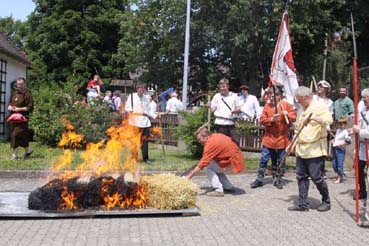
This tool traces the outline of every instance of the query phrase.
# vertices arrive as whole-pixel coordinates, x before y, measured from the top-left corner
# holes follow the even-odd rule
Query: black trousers
[[[366,196],[367,198],[366,178],[365,171],[366,161],[360,160],[359,161],[359,181],[358,179],[359,185],[359,197],[365,198]]]
[[[327,183],[325,182],[322,170],[322,166],[324,162],[324,156],[319,157],[304,159],[300,157],[296,157],[296,176],[298,184],[299,196],[299,206],[307,208],[309,207],[308,197],[309,185],[309,181],[308,177],[310,176],[312,180],[315,184],[322,197],[322,202],[328,203],[330,204],[329,192]]]
[[[238,147],[240,144],[240,137],[235,126],[236,125],[215,125],[215,129],[217,133],[221,133],[230,137],[237,145]]]
[[[145,161],[149,159],[148,148],[148,139],[150,135],[150,128],[148,127],[146,128],[142,128],[141,139],[141,147],[142,157],[143,161]]]

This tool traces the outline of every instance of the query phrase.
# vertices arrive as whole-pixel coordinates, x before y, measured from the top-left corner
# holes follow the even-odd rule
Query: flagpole
[[[352,11],[351,13],[351,23],[352,29],[353,47],[354,51],[353,64],[353,79],[354,101],[354,124],[358,126],[358,95],[357,68],[357,54],[356,43],[354,25]],[[356,209],[356,222],[358,225],[359,221],[359,201],[358,180],[359,170],[358,165],[359,143],[359,137],[357,132],[355,135],[355,187]]]
[[[186,112],[187,106],[187,91],[188,77],[189,71],[188,62],[189,52],[190,32],[190,22],[191,4],[191,0],[187,0],[186,22],[185,33],[185,42],[184,59],[183,78],[182,98],[183,108]]]

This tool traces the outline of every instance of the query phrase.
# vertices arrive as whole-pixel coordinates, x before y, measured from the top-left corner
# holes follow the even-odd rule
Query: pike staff
[[[281,169],[285,162],[287,157],[291,153],[295,146],[297,142],[297,139],[303,129],[303,128],[307,125],[303,124],[298,131],[294,136],[289,145],[286,149],[287,151],[286,152],[280,161],[280,162],[277,168],[278,172]],[[306,120],[306,122],[309,122],[311,117],[312,117],[312,113],[311,112]]]
[[[354,101],[354,124],[358,126],[358,97],[357,92],[358,92],[357,71],[357,56],[356,43],[354,25],[352,11],[351,13],[351,22],[352,30],[353,48],[354,52],[353,63],[353,79]],[[356,208],[356,222],[358,225],[359,221],[359,199],[358,201],[359,195],[358,185],[359,167],[359,159],[358,155],[359,151],[359,136],[357,132],[355,135],[355,186]]]
[[[208,107],[207,122],[208,126],[207,127],[209,132],[210,132],[210,128],[211,114],[211,109],[212,108]],[[208,100],[208,104],[210,104],[211,98],[210,92],[209,90],[207,98]]]
[[[161,131],[160,136],[160,140],[162,147],[162,151],[165,156],[165,151],[163,139],[163,133],[162,124],[160,112],[159,107],[160,107],[159,103],[159,99],[157,91],[156,93],[157,109],[158,114],[158,118],[159,126]]]

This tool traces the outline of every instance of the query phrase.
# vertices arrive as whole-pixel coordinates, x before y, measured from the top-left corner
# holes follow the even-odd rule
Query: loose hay
[[[170,210],[192,208],[196,206],[196,200],[198,192],[198,188],[196,184],[187,179],[181,178],[172,174],[157,174],[159,175],[145,176],[141,177],[140,184],[146,189],[147,189],[146,193],[148,196],[148,205],[155,208],[165,210]]]

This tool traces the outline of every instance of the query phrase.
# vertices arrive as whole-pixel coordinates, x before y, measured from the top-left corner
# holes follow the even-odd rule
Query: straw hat
[[[337,120],[339,121],[336,122],[341,123],[347,123],[347,118],[345,117],[343,117]]]
[[[329,92],[331,90],[331,86],[327,81],[323,80],[322,80],[320,81],[319,81],[317,85],[320,86],[324,87],[322,88],[327,88]]]

